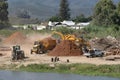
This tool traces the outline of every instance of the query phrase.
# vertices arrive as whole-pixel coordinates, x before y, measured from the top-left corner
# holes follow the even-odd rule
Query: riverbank
[[[64,73],[68,73],[79,74],[83,75],[98,76],[106,76],[115,77],[119,77],[120,79],[120,65],[100,65],[86,64],[65,64],[67,65],[63,64],[56,64],[52,65],[44,64],[33,64],[26,66],[22,66],[19,68],[18,69],[18,70],[23,71],[38,72],[53,72]]]
[[[25,60],[12,61],[10,55],[11,55],[9,50],[8,52],[3,52],[6,54],[2,56],[1,55],[0,63],[1,61],[0,68],[2,70],[8,70],[19,71],[36,72],[49,72],[64,73],[68,73],[84,75],[97,76],[102,76],[119,77],[120,79],[120,60],[110,61],[104,59],[107,57],[99,58],[87,58],[84,56],[78,56],[74,57],[76,56],[66,57],[59,57],[59,60],[61,61],[55,62],[51,62],[51,58],[55,58],[52,56],[48,56],[44,54],[40,55],[34,54],[32,55],[28,53],[25,55],[29,58],[23,59]],[[66,61],[69,60],[69,62]]]
[[[26,66],[22,65],[18,67],[19,66],[14,64],[8,65],[3,66],[5,67],[0,67],[0,69],[5,70],[21,71],[34,72],[46,72],[61,73],[76,74],[91,76],[106,76],[120,78],[120,64],[116,65],[102,65],[86,64],[60,64],[54,63],[56,64],[31,64]]]

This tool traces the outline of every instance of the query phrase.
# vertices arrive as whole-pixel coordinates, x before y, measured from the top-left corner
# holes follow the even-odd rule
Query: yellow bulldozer
[[[31,49],[31,54],[35,53],[38,54],[42,54],[48,52],[48,51],[53,49],[56,45],[56,40],[51,38],[44,38],[44,39],[36,41],[34,43],[33,49]]]

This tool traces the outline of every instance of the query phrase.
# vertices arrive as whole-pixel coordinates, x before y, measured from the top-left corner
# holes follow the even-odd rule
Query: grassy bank
[[[36,72],[53,72],[64,73],[68,73],[79,74],[83,75],[98,76],[104,76],[119,77],[120,79],[120,65],[100,65],[98,66],[90,64],[69,64],[67,65],[63,64],[65,65],[61,64],[55,64],[55,67],[50,67],[49,65],[45,64],[38,64],[40,65],[36,64],[34,64],[30,65],[26,66],[28,67],[22,66],[17,70],[23,71]]]
[[[87,32],[86,37],[90,38],[99,37],[103,38],[104,37],[110,36],[120,39],[120,26],[114,25],[108,26],[110,27],[100,26],[90,25],[83,29],[84,32],[85,30],[86,34]]]

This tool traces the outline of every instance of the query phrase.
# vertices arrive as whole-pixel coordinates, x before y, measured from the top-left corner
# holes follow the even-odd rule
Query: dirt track
[[[27,54],[25,54],[27,58],[23,60],[19,61],[11,61],[11,51],[3,51],[5,52],[0,51],[0,53],[3,53],[3,56],[0,57],[0,66],[14,64],[22,65],[23,63],[23,65],[34,64],[44,64],[49,63],[47,64],[51,64],[54,62],[51,62],[51,58],[55,58],[51,56],[47,56],[46,54],[38,55],[40,54],[33,54],[31,55],[27,49],[25,52]],[[60,61],[59,62],[55,62],[57,63],[66,64],[67,63],[67,59],[69,59],[70,62],[67,64],[74,63],[87,63],[99,65],[104,64],[120,64],[120,59],[115,61],[107,61],[106,62],[105,57],[101,58],[87,58],[84,56],[78,56],[80,57],[76,56],[78,57],[72,56],[70,57],[59,57]]]

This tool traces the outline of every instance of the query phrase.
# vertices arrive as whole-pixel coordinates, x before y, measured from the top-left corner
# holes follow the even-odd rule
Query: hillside
[[[60,0],[8,0],[9,4],[9,10],[10,16],[14,16],[16,12],[17,12],[22,9],[28,10],[31,16],[32,14],[32,17],[36,17],[41,19],[45,19],[54,15],[58,13],[59,8]],[[71,13],[72,16],[75,16],[80,14],[81,13],[85,14],[86,15],[91,15],[93,11],[93,9],[95,5],[99,0],[68,0],[70,5]],[[112,0],[116,3],[120,1],[118,0]]]

